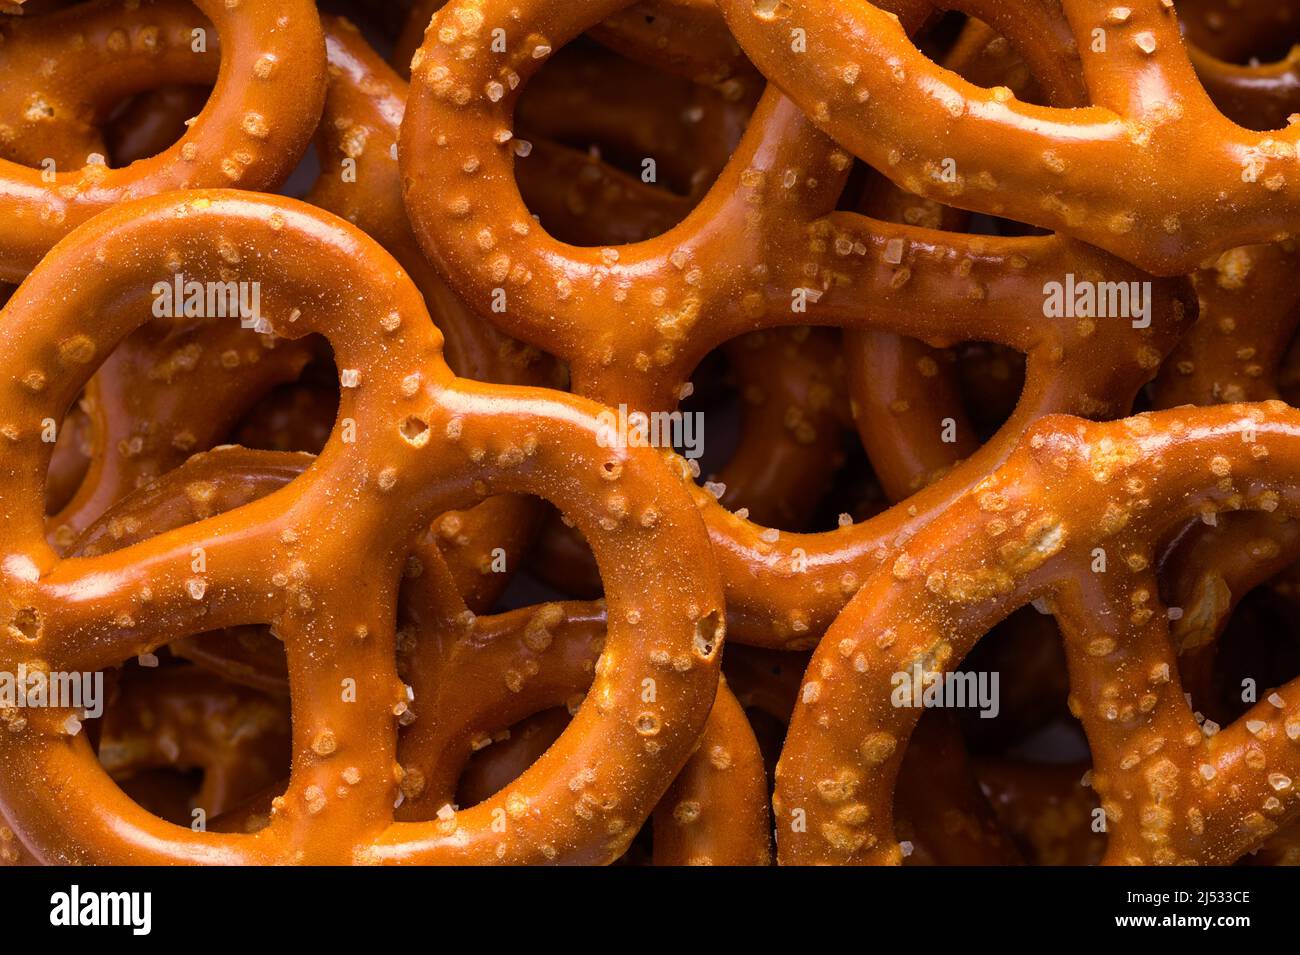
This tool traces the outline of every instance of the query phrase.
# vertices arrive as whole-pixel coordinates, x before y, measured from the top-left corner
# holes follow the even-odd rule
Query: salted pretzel
[[[1043,283],[1070,272],[1120,278],[1127,268],[1102,253],[1055,236],[1005,239],[939,233],[831,212],[849,158],[822,138],[787,99],[769,89],[730,164],[703,202],[678,227],[650,242],[598,250],[566,246],[544,235],[531,221],[513,184],[510,108],[526,80],[554,48],[621,5],[609,0],[544,10],[535,4],[514,8],[447,6],[436,16],[415,63],[400,151],[409,214],[421,244],[472,307],[487,309],[497,289],[506,298],[506,312],[490,316],[513,335],[540,344],[569,361],[576,391],[645,410],[672,406],[686,375],[711,347],[757,325],[790,324],[791,295],[810,285],[816,302],[798,317],[805,322],[891,329],[940,345],[972,337],[1005,342],[1030,355],[1030,383],[1017,415],[986,449],[914,503],[911,514],[894,513],[873,526],[843,529],[812,540],[783,535],[749,524],[702,500],[727,585],[733,636],[777,646],[806,641],[826,626],[891,539],[937,502],[979,478],[1029,419],[1051,410],[1119,414],[1177,335],[1185,308],[1180,285],[1156,283],[1151,328],[1042,319]],[[505,23],[508,53],[490,53],[490,31]],[[484,54],[464,59],[454,55],[457,41]],[[606,323],[610,308],[631,320]]]
[[[29,715],[0,741],[0,795],[21,839],[47,861],[579,861],[613,857],[626,839],[609,833],[609,819],[646,816],[699,737],[714,697],[723,608],[700,521],[652,449],[600,449],[595,405],[561,394],[455,380],[440,358],[441,339],[402,269],[361,232],[295,201],[223,191],[198,191],[125,203],[73,234],[30,275],[3,311],[3,349],[12,375],[0,433],[9,445],[2,479],[6,663],[41,660],[50,670],[99,668],[155,648],[182,633],[271,621],[285,642],[293,690],[293,763],[289,788],[266,830],[247,836],[182,831],[146,814],[107,783],[66,710]],[[196,275],[221,267],[220,240],[229,237],[250,254],[238,271],[299,295],[298,311],[270,318],[277,335],[325,334],[332,344],[344,386],[339,418],[357,422],[357,441],[343,442],[341,423],[312,467],[290,486],[253,504],[97,558],[59,561],[44,542],[38,490],[50,450],[38,438],[42,418],[60,415],[101,356],[132,329],[129,322],[105,323],[92,338],[75,324],[107,287],[128,288],[167,276],[176,256]],[[606,658],[618,662],[597,674],[591,705],[582,707],[559,743],[520,780],[514,795],[429,824],[394,824],[396,718],[411,704],[394,670],[392,612],[402,560],[412,538],[437,512],[504,491],[542,494],[563,507],[585,532],[606,575],[610,620]],[[341,586],[335,575],[352,559],[369,568],[355,588]],[[20,383],[32,368],[49,369],[49,387],[35,394]],[[32,773],[58,775],[69,783],[55,792],[26,783]],[[588,820],[572,812],[583,791],[599,805]],[[352,275],[346,299],[320,276]],[[656,702],[640,703],[642,679],[656,681]],[[354,679],[356,703],[341,702],[340,685]],[[591,770],[590,783],[571,790],[573,774]],[[503,833],[493,830],[496,809],[508,820]],[[619,569],[637,567],[636,590]],[[653,580],[654,606],[642,603]],[[193,567],[201,547],[206,571]]]
[[[1016,607],[1038,598],[1050,601],[1064,634],[1071,671],[1071,705],[1087,733],[1094,760],[1091,781],[1108,819],[1107,862],[1231,862],[1295,816],[1293,743],[1300,732],[1295,683],[1270,692],[1241,718],[1211,736],[1198,725],[1182,695],[1166,614],[1158,596],[1152,560],[1158,542],[1190,517],[1240,509],[1296,513],[1296,484],[1290,463],[1300,431],[1300,416],[1279,402],[1153,413],[1102,425],[1056,416],[1034,425],[1005,463],[947,509],[944,521],[921,530],[887,567],[872,575],[814,653],[779,767],[775,802],[779,851],[783,861],[897,862],[901,855],[891,830],[891,789],[917,712],[890,704],[890,675],[916,664],[939,673],[952,669],[987,628]],[[1096,546],[1113,555],[1107,574],[1091,572]],[[806,815],[797,832],[788,823],[796,809]],[[1091,485],[1102,492],[1089,496],[1076,491]]]
[[[408,595],[407,606],[411,619],[400,645],[399,667],[418,699],[429,701],[428,719],[417,706],[397,750],[404,770],[400,819],[439,819],[451,810],[456,785],[472,752],[491,744],[495,735],[518,721],[557,706],[573,707],[583,696],[604,643],[607,618],[602,605],[555,603],[487,617],[466,615],[451,578],[434,565],[411,582],[415,592]],[[654,815],[655,864],[766,864],[769,853],[767,790],[761,755],[746,716],[722,683],[698,746],[661,802]]]
[[[409,557],[399,607],[398,670],[416,702],[403,713],[397,760],[401,766],[401,821],[443,819],[472,754],[483,751],[518,721],[560,705],[575,710],[592,681],[605,640],[607,621],[603,604],[554,603],[491,616],[471,614],[435,545],[420,543]],[[753,732],[730,692],[721,686],[702,739],[655,813],[656,864],[766,864],[770,844],[766,781]],[[232,447],[197,455],[153,485],[122,501],[85,534],[80,548],[93,554],[127,546],[200,518],[221,514],[277,491],[309,464],[309,456],[250,451]],[[238,683],[288,695],[283,660],[252,644],[253,656],[213,651],[210,638],[230,635],[207,634],[183,647],[182,654]],[[216,826],[251,832],[267,824],[274,798],[285,786],[251,769],[253,798]],[[561,734],[567,718],[532,757],[517,767],[521,773]],[[515,780],[516,772],[482,796],[492,796]],[[159,749],[167,743],[136,734]]]
[[[900,772],[899,829],[910,845],[905,861],[908,865],[1014,865],[1020,858],[1008,837],[999,828],[990,805],[982,795],[954,723],[941,713],[924,722]],[[799,694],[800,682],[808,659],[806,654],[773,651],[733,644],[728,647],[723,664],[729,683],[746,712],[759,712],[784,730]]]
[[[630,141],[615,143],[625,153],[650,150],[686,187],[681,195],[646,186],[608,165],[531,134],[530,161],[520,166],[520,193],[549,230],[567,242],[617,241],[622,234],[647,239],[684,217],[701,187],[713,182],[740,132],[739,124],[749,111],[743,105],[730,109],[671,77],[657,80],[653,100],[646,95],[647,73],[631,69],[621,57],[597,53],[582,59],[562,55],[521,105],[520,123],[566,140],[598,139],[601,143],[619,140],[618,124],[632,111]],[[707,476],[727,507],[745,507],[757,522],[802,529],[835,468],[845,408],[834,341],[828,331],[793,328],[758,332],[724,345],[745,412],[737,450],[720,473]],[[543,579],[568,593],[598,594],[599,584],[585,546],[555,521],[547,525],[536,564]],[[609,101],[591,96],[596,73],[619,86],[614,119]],[[711,130],[709,137],[671,132],[682,115]]]
[[[460,376],[508,384],[555,385],[556,369],[535,350],[512,341],[465,307],[424,258],[407,223],[401,196],[396,144],[407,92],[405,84],[346,19],[323,18],[330,71],[329,88],[317,143],[323,170],[306,199],[356,224],[379,242],[403,265],[423,295],[447,341],[448,363]],[[486,501],[467,512],[450,512],[439,517],[433,530],[471,607],[479,611],[489,608],[511,577],[509,572],[498,572],[502,560],[510,572],[517,566],[543,515],[535,501],[509,494]]]
[[[78,170],[51,173],[8,162],[0,162],[0,280],[19,281],[62,236],[97,213],[136,196],[196,186],[235,186],[254,189],[276,186],[290,173],[314,132],[324,95],[325,73],[320,23],[314,5],[306,0],[278,3],[250,0],[235,6],[214,0],[197,0],[196,5],[211,24],[209,46],[220,36],[225,53],[211,100],[184,137],[161,154],[123,169],[110,169],[94,159]],[[195,34],[206,26],[188,3],[107,0],[42,17],[1,21],[0,76],[19,85],[22,93],[5,99],[26,104],[24,116],[36,124],[66,108],[78,118],[95,107],[79,98],[103,93],[109,102],[156,82],[159,68],[175,80],[196,69],[210,69],[194,51]],[[5,123],[0,138],[20,141],[22,130]],[[22,89],[36,75],[44,75],[43,90]],[[65,41],[67,35],[83,38],[82,48]],[[41,74],[42,63],[54,72]]]

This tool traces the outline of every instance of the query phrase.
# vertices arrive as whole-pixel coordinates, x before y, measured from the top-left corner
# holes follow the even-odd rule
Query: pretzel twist
[[[407,821],[442,819],[454,804],[469,759],[523,717],[561,704],[575,710],[590,685],[604,643],[607,623],[603,604],[550,604],[486,617],[470,613],[436,547],[421,542],[407,561],[397,636],[399,672],[416,703],[402,714],[398,756],[401,772],[399,819]],[[700,742],[657,811],[655,826],[662,833],[655,855],[656,864],[755,864],[768,858],[769,833],[765,776],[753,733],[730,692],[722,687]],[[310,457],[251,451],[233,447],[195,456],[154,484],[122,501],[87,532],[78,553],[102,553],[102,546],[118,548],[262,498],[302,472]],[[222,636],[228,651],[230,635],[207,634],[184,649],[185,655],[237,682],[288,695],[283,660],[249,643],[253,656],[212,652],[211,637]],[[258,832],[269,823],[279,789],[264,778],[249,803],[217,822],[214,831]],[[505,790],[563,731],[567,718],[535,751],[526,747],[506,759],[518,772],[495,772],[501,784],[481,794],[483,799]],[[594,812],[586,800],[579,812]]]
[[[403,271],[364,234],[294,201],[212,190],[146,199],[118,207],[68,238],[26,281],[3,311],[3,343],[13,367],[48,370],[49,385],[37,394],[11,381],[0,430],[8,446],[0,488],[4,530],[5,662],[41,660],[51,670],[96,669],[154,648],[182,633],[270,621],[284,639],[293,691],[294,767],[281,808],[265,831],[244,837],[177,830],[142,812],[106,783],[82,740],[68,736],[67,712],[43,712],[7,732],[0,746],[0,793],[24,841],[48,861],[458,861],[592,860],[611,855],[605,812],[576,817],[569,778],[590,766],[592,793],[614,795],[620,812],[646,815],[699,736],[713,698],[722,628],[720,590],[711,568],[695,563],[707,547],[698,518],[650,449],[600,449],[596,443],[597,406],[559,394],[482,385],[453,378],[440,357],[441,340]],[[49,455],[37,423],[69,405],[94,363],[132,329],[126,318],[106,322],[91,339],[74,320],[110,289],[128,289],[167,276],[176,257],[196,275],[219,269],[228,236],[237,236],[248,273],[298,298],[298,311],[270,319],[277,335],[326,334],[335,350],[345,385],[339,418],[357,421],[357,441],[344,442],[338,429],[304,476],[268,498],[110,554],[82,560],[59,560],[44,543],[37,490]],[[446,821],[411,827],[393,824],[395,720],[407,703],[393,664],[392,608],[404,549],[434,513],[505,491],[541,493],[566,510],[583,530],[607,574],[611,665],[598,674],[592,698],[557,745],[520,782],[518,800],[499,799]],[[320,584],[352,560],[372,569],[353,589]],[[655,607],[618,570],[631,567],[658,584]],[[367,278],[342,295],[317,277],[345,271]],[[32,772],[70,781],[57,791],[23,784]],[[640,679],[657,680],[656,703],[639,703]],[[339,699],[344,679],[356,680],[356,703]],[[506,812],[506,832],[493,831],[492,810]],[[196,547],[205,555],[206,574],[192,569]]]

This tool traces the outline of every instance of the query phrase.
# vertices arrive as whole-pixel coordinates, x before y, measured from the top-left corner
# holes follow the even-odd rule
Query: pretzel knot
[[[481,384],[455,378],[440,357],[442,340],[403,270],[369,238],[344,222],[289,199],[200,190],[121,204],[70,235],[35,269],[4,309],[0,344],[12,366],[44,376],[38,390],[11,379],[0,412],[3,578],[3,664],[53,672],[93,671],[151,651],[177,636],[252,623],[270,623],[285,643],[293,708],[293,755],[289,787],[266,829],[250,835],[194,832],[164,823],[140,809],[106,779],[67,709],[11,718],[0,742],[0,796],[21,839],[47,862],[303,862],[600,861],[616,857],[629,835],[611,835],[610,815],[645,818],[698,739],[715,696],[724,604],[700,518],[657,451],[599,447],[599,405],[559,393]],[[45,542],[39,490],[51,449],[41,438],[42,421],[60,418],[94,367],[140,321],[112,311],[92,335],[79,322],[107,296],[139,295],[182,269],[189,275],[228,275],[276,288],[297,305],[269,319],[275,334],[292,339],[316,331],[332,344],[343,388],[337,424],[319,458],[296,480],[263,499],[107,554],[60,560]],[[534,494],[554,502],[589,539],[607,584],[608,642],[588,698],[561,739],[506,795],[429,823],[396,823],[396,720],[411,702],[395,668],[395,599],[402,566],[413,539],[435,514],[502,492]],[[575,812],[585,791],[600,811]],[[346,286],[320,281],[327,275],[349,275]]]

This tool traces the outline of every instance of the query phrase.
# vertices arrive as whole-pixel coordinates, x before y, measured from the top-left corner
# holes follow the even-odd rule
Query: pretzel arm
[[[1203,864],[1228,864],[1263,842],[1279,825],[1272,817],[1293,818],[1297,804],[1289,781],[1297,763],[1293,740],[1286,738],[1285,721],[1300,725],[1285,699],[1300,689],[1300,682],[1286,686],[1229,726],[1211,736],[1197,724],[1182,693],[1166,619],[1158,602],[1135,604],[1131,598],[1140,590],[1153,593],[1154,577],[1138,575],[1133,592],[1085,597],[1068,589],[1058,593],[1058,606],[1071,666],[1072,705],[1084,724],[1094,756],[1092,782],[1110,823],[1105,863],[1146,864],[1197,860]],[[1137,627],[1125,622],[1135,606],[1156,611],[1149,623]],[[1102,645],[1115,647],[1103,663],[1097,659]],[[1132,699],[1139,699],[1140,720],[1133,709]],[[1193,764],[1180,773],[1179,760]],[[1146,763],[1139,775],[1133,767]]]
[[[553,376],[552,363],[506,337],[465,306],[426,260],[408,224],[402,198],[396,147],[408,89],[347,19],[323,17],[330,76],[324,113],[316,141],[323,168],[306,199],[348,220],[372,235],[403,265],[420,290],[446,340],[447,362],[457,374],[482,380],[543,385]],[[490,607],[510,579],[510,573],[493,573],[494,553],[499,547],[510,571],[518,565],[540,519],[538,502],[519,497],[506,496],[480,503],[468,512],[442,515],[435,530],[461,591],[476,611]],[[353,164],[354,175],[343,175],[348,163]]]
[[[1151,2],[1136,3],[1125,16],[1111,5],[1097,0],[1061,0],[1062,7],[1079,44],[1084,80],[1093,105],[1112,110],[1136,124],[1160,121],[1171,100],[1184,115],[1202,120],[1218,113],[1198,79],[1184,47],[1177,17],[1172,6]],[[1100,29],[1106,37],[1105,50],[1091,40]]]
[[[746,715],[724,680],[720,682],[708,723],[697,750],[674,781],[654,813],[654,865],[770,865],[770,814],[768,806],[766,774],[758,744]]]

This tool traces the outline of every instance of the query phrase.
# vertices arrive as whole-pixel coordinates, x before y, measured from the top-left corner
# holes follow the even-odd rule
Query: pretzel
[[[408,561],[407,578],[400,605],[405,623],[398,634],[399,673],[420,703],[403,714],[398,756],[402,769],[400,820],[432,820],[443,816],[472,753],[483,749],[520,717],[558,705],[575,706],[589,686],[605,639],[606,621],[603,605],[551,604],[490,617],[470,614],[435,546],[421,543]],[[762,863],[768,856],[767,794],[760,756],[747,721],[728,691],[722,688],[695,755],[685,765],[656,815],[655,828],[663,833],[654,857],[660,865],[710,860],[725,864]],[[267,495],[301,472],[307,457],[225,448],[195,456],[151,486],[118,503],[85,535],[81,547],[93,554],[128,545],[202,517],[217,515]],[[253,656],[213,654],[208,646],[214,633],[184,647],[183,654],[237,682],[288,695],[282,664],[253,644]],[[239,812],[220,821],[221,831],[255,831],[269,821],[272,798],[284,788],[256,775],[258,792]],[[514,772],[483,797],[495,794],[519,774]],[[524,770],[547,748],[545,744],[517,769]],[[195,499],[195,487],[204,489],[201,506]]]
[[[1198,80],[1181,40],[1172,6],[1149,0],[1123,8],[1087,0],[1068,0],[1062,5],[1081,55],[1092,106],[1069,114],[1021,103],[997,90],[979,89],[942,70],[921,56],[889,15],[868,3],[837,6],[828,0],[719,0],[719,8],[748,56],[846,147],[905,188],[972,209],[1064,231],[1162,275],[1188,272],[1205,256],[1248,243],[1270,241],[1295,230],[1297,179],[1286,171],[1295,154],[1295,129],[1261,133],[1243,130],[1219,112]],[[793,25],[805,30],[811,58],[791,54],[787,34]],[[956,184],[937,182],[938,164],[953,158],[959,171]],[[1177,91],[1174,107],[1162,94],[1143,100],[1138,90]],[[1092,51],[1094,29],[1108,37],[1105,54]],[[1227,203],[1234,211],[1227,224],[1217,212]],[[1195,157],[1196,174],[1186,174],[1187,157]],[[1137,180],[1152,187],[1138,192],[1128,185]]]
[[[41,659],[52,669],[94,669],[152,649],[179,634],[253,622],[274,622],[286,646],[294,690],[294,754],[290,786],[269,828],[248,838],[177,830],[138,809],[107,784],[63,712],[41,713],[0,741],[0,793],[21,838],[45,860],[116,861],[471,861],[579,860],[611,857],[622,845],[607,829],[611,819],[645,816],[697,740],[713,698],[722,628],[720,588],[711,568],[697,562],[708,546],[698,519],[651,449],[600,449],[595,442],[597,406],[559,394],[478,384],[453,378],[439,357],[440,338],[401,269],[363,233],[294,201],[222,191],[198,191],[125,203],[73,234],[30,275],[3,312],[4,350],[12,377],[0,433],[10,445],[0,486],[4,525],[5,661]],[[170,252],[198,275],[222,263],[219,240],[232,235],[251,253],[242,270],[299,298],[299,312],[270,318],[277,335],[327,334],[346,385],[339,418],[357,420],[357,442],[344,442],[336,429],[320,458],[301,478],[266,499],[101,557],[61,562],[44,543],[36,492],[49,452],[39,441],[38,421],[70,403],[95,360],[131,330],[129,322],[104,323],[93,340],[73,323],[106,286],[148,285],[167,273]],[[409,703],[393,668],[391,611],[404,547],[434,513],[503,491],[539,493],[556,500],[583,529],[606,573],[611,667],[598,675],[593,697],[609,705],[582,707],[561,741],[520,781],[514,795],[434,823],[405,827],[390,820],[395,786],[393,720]],[[600,802],[618,788],[617,807],[575,817],[569,779],[589,766],[595,774],[586,788]],[[366,554],[371,570],[360,588],[318,585],[347,555]],[[631,565],[657,596],[651,608],[614,569]],[[337,291],[317,280],[333,273],[353,276],[344,312]],[[49,368],[48,388],[35,394],[19,382],[31,368]],[[32,774],[57,774],[70,783],[56,792],[23,783]],[[340,680],[356,675],[357,704],[337,703]],[[644,677],[657,681],[656,703],[631,702]],[[191,569],[196,547],[204,548],[206,575]],[[492,831],[492,811],[506,813],[506,833]]]
[[[1019,855],[997,826],[991,808],[977,788],[978,784],[954,724],[941,713],[922,723],[920,731],[901,770],[898,804],[900,831],[905,831],[911,848],[906,860],[908,865],[1001,865],[1017,863]],[[798,696],[800,682],[807,663],[807,654],[777,652],[731,644],[724,659],[724,669],[741,705],[748,711],[758,710],[785,728]]]
[[[399,744],[405,798],[398,818],[416,820],[443,817],[451,807],[456,785],[472,752],[489,745],[497,734],[519,720],[562,704],[572,708],[585,692],[605,638],[606,617],[602,607],[577,603],[553,604],[457,623],[462,617],[450,578],[433,572],[419,576],[411,602],[418,611],[403,643],[404,674],[418,699],[432,701],[427,719],[418,707]],[[723,683],[698,746],[655,811],[655,864],[766,864],[769,844],[766,782],[756,741],[743,712]],[[443,615],[453,615],[439,626],[433,623]]]
[[[952,668],[991,624],[1032,599],[1050,599],[1065,638],[1071,671],[1071,709],[1082,721],[1095,760],[1091,780],[1106,813],[1109,833],[1105,862],[1229,862],[1259,844],[1300,810],[1292,795],[1293,741],[1300,729],[1296,683],[1269,693],[1244,716],[1212,736],[1197,725],[1183,695],[1150,560],[1160,540],[1192,515],[1246,509],[1295,515],[1298,504],[1291,464],[1300,417],[1280,402],[1153,413],[1102,425],[1056,416],[1034,425],[1008,460],[904,546],[891,567],[875,572],[818,647],[805,681],[777,774],[778,847],[782,861],[898,862],[901,854],[891,832],[891,789],[917,713],[889,705],[891,674],[917,664],[942,673]],[[1115,559],[1105,576],[1089,572],[1098,545]],[[788,821],[795,808],[806,812],[806,830],[792,833]],[[1077,489],[1091,485],[1102,493],[1081,496]]]
[[[91,382],[87,404],[95,417],[93,466],[75,499],[52,519],[55,538],[65,544],[125,492],[178,465],[192,450],[211,447],[223,438],[265,392],[298,377],[311,352],[298,343],[278,343],[225,322],[198,320],[185,329],[173,322],[134,335],[110,357]],[[499,379],[538,383],[546,380],[533,361],[463,309],[427,266],[405,227],[398,190],[396,165],[387,148],[395,138],[401,103],[394,104],[402,86],[347,22],[327,19],[325,25],[332,69],[322,127],[321,155],[352,151],[366,129],[379,138],[368,154],[358,154],[357,183],[347,183],[332,170],[324,169],[308,199],[356,220],[409,267],[454,343],[451,350],[457,368]],[[444,537],[444,546],[457,552],[453,564],[476,608],[490,604],[510,577],[490,572],[499,546],[510,568],[516,564],[536,517],[536,505],[515,497],[483,504],[475,514],[446,514],[439,526],[456,529]],[[267,290],[265,310],[293,307],[274,302],[274,290]]]
[[[325,76],[319,20],[312,2],[273,3],[251,0],[236,7],[210,0],[196,0],[227,49],[210,103],[182,139],[157,157],[115,170],[94,161],[77,171],[55,172],[53,184],[44,183],[42,171],[0,161],[0,279],[17,282],[71,228],[124,200],[142,195],[197,186],[235,186],[261,190],[282,182],[305,149],[323,103]],[[193,30],[206,27],[188,3],[106,0],[35,19],[0,21],[3,34],[1,78],[23,85],[39,74],[47,84],[34,101],[29,87],[0,99],[26,103],[26,115],[36,116],[93,110],[100,95],[106,104],[155,82],[160,68],[174,81],[212,69],[192,52]],[[20,142],[23,130],[5,122],[0,138]],[[88,37],[89,45],[77,50],[63,38],[70,35]]]
[[[580,58],[561,54],[521,106],[520,125],[578,143],[593,137],[631,156],[653,149],[663,171],[686,186],[681,196],[648,187],[607,164],[531,134],[530,162],[520,166],[520,193],[549,229],[570,242],[617,241],[621,235],[644,239],[679,221],[725,161],[747,108],[720,103],[693,87],[656,74],[653,97],[646,95],[647,74],[619,57],[596,53]],[[829,333],[800,328],[756,333],[724,345],[745,402],[745,419],[737,451],[720,474],[710,477],[728,507],[744,505],[755,520],[802,528],[835,467],[843,409],[827,387],[842,390]],[[569,593],[594,596],[600,589],[587,549],[561,523],[550,521],[543,534],[536,571],[547,582]],[[597,76],[620,90],[616,100],[594,99],[591,92]],[[675,131],[683,114],[692,116],[686,135]],[[767,439],[774,432],[783,437],[774,447]],[[694,130],[709,129],[707,138]]]
[[[649,242],[602,250],[567,246],[538,233],[513,186],[509,109],[548,51],[619,6],[610,0],[545,11],[524,4],[507,30],[508,54],[487,53],[488,32],[508,11],[451,4],[437,14],[417,61],[400,150],[408,211],[421,245],[472,307],[486,309],[496,289],[504,289],[508,312],[488,315],[512,333],[570,361],[575,391],[641,410],[672,407],[687,372],[715,345],[757,326],[789,324],[791,291],[811,284],[821,295],[800,319],[817,324],[886,328],[940,345],[976,335],[1030,352],[1030,388],[1004,433],[913,508],[918,515],[983,474],[1027,420],[1054,409],[1095,414],[1121,410],[1176,336],[1184,306],[1179,286],[1158,284],[1151,328],[1141,331],[1111,323],[1084,328],[1119,338],[1072,353],[1078,323],[1043,321],[1040,290],[1049,276],[1075,272],[1119,278],[1126,268],[1104,254],[1053,236],[1007,240],[948,235],[830,211],[849,159],[825,141],[787,100],[769,89],[732,161],[702,203],[675,229]],[[777,538],[702,501],[728,589],[732,636],[777,647],[806,640],[826,626],[873,561],[869,555],[913,521],[898,512],[869,530],[850,528],[815,539]],[[462,60],[439,39],[442,29],[484,54]],[[1099,369],[1097,355],[1134,355],[1127,371],[1125,358]],[[790,570],[796,547],[807,557],[805,573]],[[615,330],[603,318],[614,307],[623,318]],[[1017,308],[1035,310],[1032,324],[1014,314]]]

